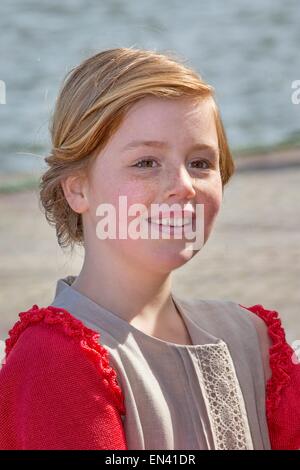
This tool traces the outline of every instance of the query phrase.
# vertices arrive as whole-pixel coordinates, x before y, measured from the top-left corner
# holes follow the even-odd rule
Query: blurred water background
[[[291,102],[291,83],[300,78],[300,0],[254,0],[250,2],[235,0],[224,2],[219,0],[205,1],[194,0],[184,3],[180,0],[128,0],[0,0],[0,79],[6,83],[6,104],[0,104],[0,172],[4,175],[14,172],[31,173],[43,168],[43,158],[49,150],[48,124],[60,83],[67,71],[89,55],[104,49],[118,47],[138,47],[165,51],[170,50],[182,57],[202,75],[204,79],[214,86],[231,146],[234,151],[294,146],[299,144],[300,108]]]

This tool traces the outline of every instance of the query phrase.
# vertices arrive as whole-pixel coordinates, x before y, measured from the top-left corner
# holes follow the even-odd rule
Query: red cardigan
[[[20,319],[9,332],[9,336],[6,341],[6,357],[0,370],[0,449],[21,450],[33,449],[104,450],[128,450],[121,416],[126,414],[123,392],[117,382],[116,372],[109,364],[109,353],[99,342],[99,333],[90,329],[64,309],[53,307],[40,308],[35,304],[30,310],[19,314]],[[272,375],[267,384],[266,397],[267,421],[272,449],[283,449],[296,450],[300,448],[300,366],[291,360],[294,352],[287,342],[277,312],[264,309],[260,304],[247,308],[264,320],[273,343],[269,353]]]

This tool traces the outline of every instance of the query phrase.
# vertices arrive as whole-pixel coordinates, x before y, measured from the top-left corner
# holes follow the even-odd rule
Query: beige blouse
[[[232,301],[206,300],[183,300],[172,294],[173,299],[182,316],[193,343],[189,345],[176,344],[145,334],[117,315],[92,301],[71,286],[76,276],[69,276],[58,280],[54,299],[51,305],[64,308],[90,328],[100,333],[100,342],[109,351],[110,365],[116,370],[118,382],[125,396],[126,414],[123,419],[128,449],[166,449],[185,450],[208,449],[224,450],[271,449],[266,419],[265,396],[266,384],[257,331],[247,311]]]

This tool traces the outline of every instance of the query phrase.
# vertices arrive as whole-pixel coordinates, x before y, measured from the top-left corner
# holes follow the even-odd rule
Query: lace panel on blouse
[[[239,384],[232,359],[226,343],[221,340],[218,345],[207,345],[201,351],[199,355],[200,377],[202,384],[203,394],[209,417],[211,424],[212,433],[216,450],[253,450],[253,445],[243,396]]]

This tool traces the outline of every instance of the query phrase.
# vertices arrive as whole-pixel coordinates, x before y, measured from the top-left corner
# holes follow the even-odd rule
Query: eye
[[[152,159],[141,159],[143,160],[139,160],[134,166],[133,164],[133,167],[142,168],[153,168],[153,166],[146,165],[146,166],[142,164],[145,163],[145,162],[148,163],[150,162],[151,163],[156,161]]]
[[[151,164],[156,163],[157,163],[154,159],[148,158],[147,159],[143,159],[139,160],[136,164],[133,165],[133,167],[144,169],[149,168],[156,168]],[[211,167],[211,163],[209,161],[205,160],[201,159],[203,160],[198,160],[191,162],[192,165],[195,164],[197,165],[192,167],[194,168],[199,169],[208,169]]]
[[[196,163],[204,164],[204,168],[202,165],[201,167],[199,166],[194,167],[194,168],[207,169],[211,167],[211,165],[209,161],[205,160],[197,160],[190,163],[192,164]]]

